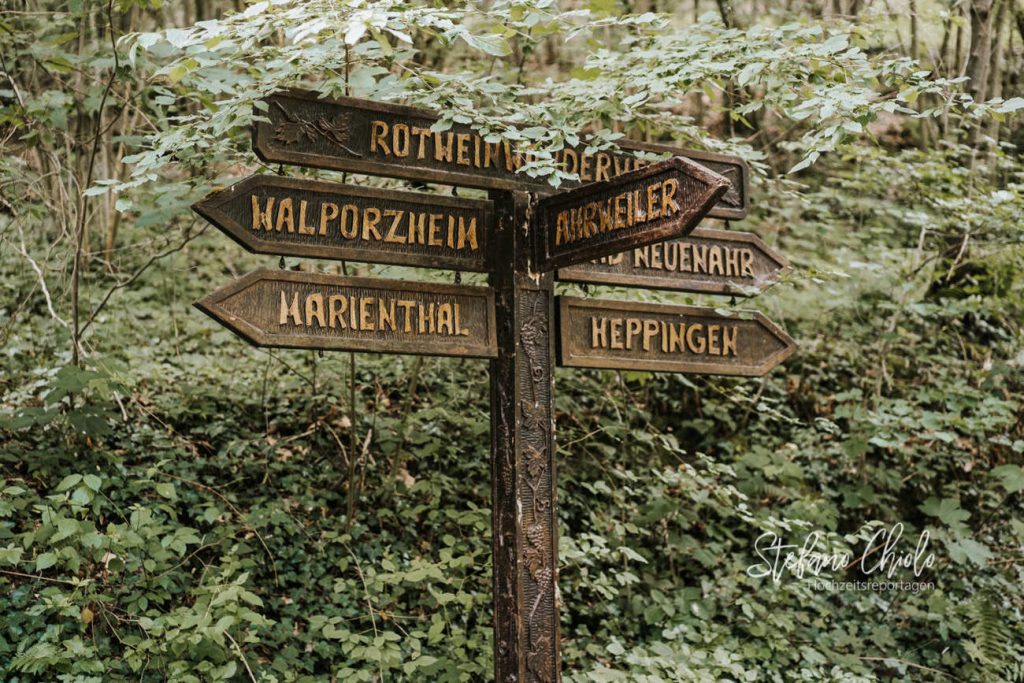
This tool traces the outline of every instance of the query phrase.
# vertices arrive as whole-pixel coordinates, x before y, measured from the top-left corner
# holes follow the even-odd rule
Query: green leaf
[[[996,107],[995,110],[1000,113],[1010,113],[1024,108],[1024,97],[1014,97],[1005,101]]]
[[[928,499],[918,508],[930,516],[936,517],[948,526],[954,529],[963,530],[965,521],[970,517],[970,513],[961,509],[958,500],[950,498],[939,500],[933,497]]]
[[[1024,468],[1018,465],[1009,464],[991,469],[990,474],[1000,479],[1003,487],[1011,494],[1024,490]]]
[[[36,571],[42,571],[55,565],[58,559],[56,553],[52,552],[47,552],[40,555],[36,558]]]
[[[969,538],[960,538],[954,541],[947,541],[946,546],[952,560],[960,564],[964,564],[968,561],[980,567],[986,566],[987,561],[994,556],[988,547]]]
[[[172,500],[176,498],[176,490],[173,484],[169,483],[157,483],[154,488],[159,495],[165,498]]]
[[[467,31],[460,34],[464,41],[472,47],[483,51],[491,55],[502,57],[511,54],[511,48],[508,42],[503,36],[495,34],[481,35],[475,35]]]
[[[55,490],[58,492],[63,492],[77,485],[84,477],[80,474],[71,474],[64,477]]]

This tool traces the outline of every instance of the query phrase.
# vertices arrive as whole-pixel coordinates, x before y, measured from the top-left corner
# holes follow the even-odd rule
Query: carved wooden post
[[[497,221],[495,249],[497,263],[490,280],[496,295],[496,325],[499,357],[491,362],[493,566],[494,604],[495,680],[499,683],[557,683],[560,679],[560,655],[557,574],[556,480],[553,433],[553,277],[530,273],[527,233],[529,197],[523,192],[492,191]]]

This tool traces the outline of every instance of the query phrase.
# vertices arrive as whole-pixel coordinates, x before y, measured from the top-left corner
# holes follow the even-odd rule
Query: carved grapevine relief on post
[[[522,512],[525,535],[523,563],[532,580],[533,600],[527,602],[530,611],[523,616],[527,632],[527,668],[534,679],[543,683],[554,683],[551,675],[554,652],[554,644],[543,622],[554,617],[554,568],[551,563],[554,534],[552,514],[553,480],[550,423],[550,357],[548,330],[547,296],[544,292],[527,290],[522,293],[520,340],[526,365],[523,377],[527,386],[523,388],[520,410],[524,470],[520,475],[529,493],[529,504],[524,503]]]
[[[278,124],[274,130],[274,140],[286,146],[296,144],[304,139],[310,143],[320,137],[327,142],[336,146],[352,156],[361,158],[363,155],[351,149],[348,145],[351,132],[348,117],[345,113],[340,114],[332,121],[325,117],[318,117],[312,120],[293,113],[283,106],[280,101],[275,100],[271,102],[283,113],[286,120]]]

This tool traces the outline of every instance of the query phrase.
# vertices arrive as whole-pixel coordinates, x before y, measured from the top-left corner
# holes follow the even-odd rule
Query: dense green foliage
[[[730,2],[697,21],[691,3],[547,2],[262,2],[226,14],[220,2],[74,1],[0,12],[0,610],[0,678],[9,681],[478,681],[492,676],[488,380],[485,361],[255,350],[192,309],[191,302],[238,274],[277,260],[247,255],[187,211],[211,186],[262,168],[248,149],[253,100],[283,84],[422,104],[537,149],[539,160],[526,171],[560,179],[549,154],[597,122],[596,147],[620,136],[670,140],[743,154],[755,169],[752,216],[733,227],[756,232],[793,261],[787,280],[750,302],[604,289],[602,295],[760,308],[786,326],[801,350],[763,381],[560,369],[556,375],[563,656],[566,681],[1024,680],[1024,189],[1014,65],[1022,64],[1019,3],[1005,0],[990,61],[1006,65],[987,90],[959,77],[970,21],[955,4],[920,5],[925,65],[900,48],[907,27],[866,8],[849,20],[794,2],[768,12]],[[922,592],[817,590],[809,577],[751,577],[755,539],[769,531],[796,545],[817,530],[826,549],[860,555],[876,530],[904,524],[904,553],[926,529],[937,561],[920,578],[935,585]],[[302,268],[451,282],[452,273],[304,262]],[[855,566],[826,578],[856,580]]]

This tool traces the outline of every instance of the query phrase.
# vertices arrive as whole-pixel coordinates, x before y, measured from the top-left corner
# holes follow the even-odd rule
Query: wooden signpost
[[[698,228],[684,238],[659,243],[557,270],[558,281],[731,295],[751,296],[774,284],[789,267],[788,261],[772,250],[754,233],[705,228]]]
[[[492,205],[487,201],[363,187],[268,175],[253,175],[196,203],[193,209],[245,248],[256,253],[479,271],[488,271],[489,240],[494,231]]]
[[[266,98],[265,109],[255,113],[268,119],[253,125],[253,149],[264,161],[477,188],[528,191],[549,195],[556,190],[543,178],[532,178],[516,171],[533,157],[506,142],[490,141],[467,125],[455,124],[449,130],[435,132],[430,129],[439,119],[433,112],[412,107],[348,98],[327,99],[306,91],[285,91]],[[579,183],[568,183],[568,187],[607,180],[649,164],[633,154],[637,152],[686,157],[729,179],[731,186],[707,216],[738,221],[747,215],[748,169],[742,158],[664,145],[621,141],[619,152],[604,151],[586,152],[586,145],[566,148],[555,157],[568,173],[579,173]]]
[[[474,357],[496,357],[496,344],[493,292],[487,288],[427,283],[401,283],[390,280],[346,277],[289,271],[262,270],[251,273],[219,289],[196,303],[197,307],[255,345],[261,346]]]
[[[729,180],[681,157],[674,157],[665,161],[621,175],[611,180],[598,182],[542,199],[536,205],[536,228],[533,232],[536,269],[542,271],[582,263],[600,257],[686,235],[692,230],[729,188]]]
[[[563,366],[761,377],[795,351],[795,343],[785,332],[758,312],[739,312],[735,317],[719,315],[713,308],[559,297],[559,364]]]
[[[254,149],[263,160],[489,189],[489,202],[258,175],[204,198],[194,209],[251,252],[488,272],[489,288],[264,270],[251,273],[199,300],[196,306],[255,345],[490,358],[495,682],[506,683],[558,683],[560,663],[553,365],[752,376],[764,374],[795,351],[795,344],[782,330],[758,313],[725,316],[709,308],[599,301],[566,297],[554,297],[555,269],[562,280],[720,293],[752,293],[788,265],[751,234],[711,230],[691,232],[703,216],[738,219],[747,213],[747,170],[740,158],[630,142],[619,152],[587,153],[581,148],[563,150],[559,162],[590,185],[532,202],[526,191],[550,195],[554,188],[516,172],[530,156],[462,126],[432,132],[437,116],[423,110],[351,99],[324,100],[311,93],[290,91],[269,97],[256,112],[270,119],[254,125]],[[652,165],[631,155],[637,151],[668,152],[674,157]]]

